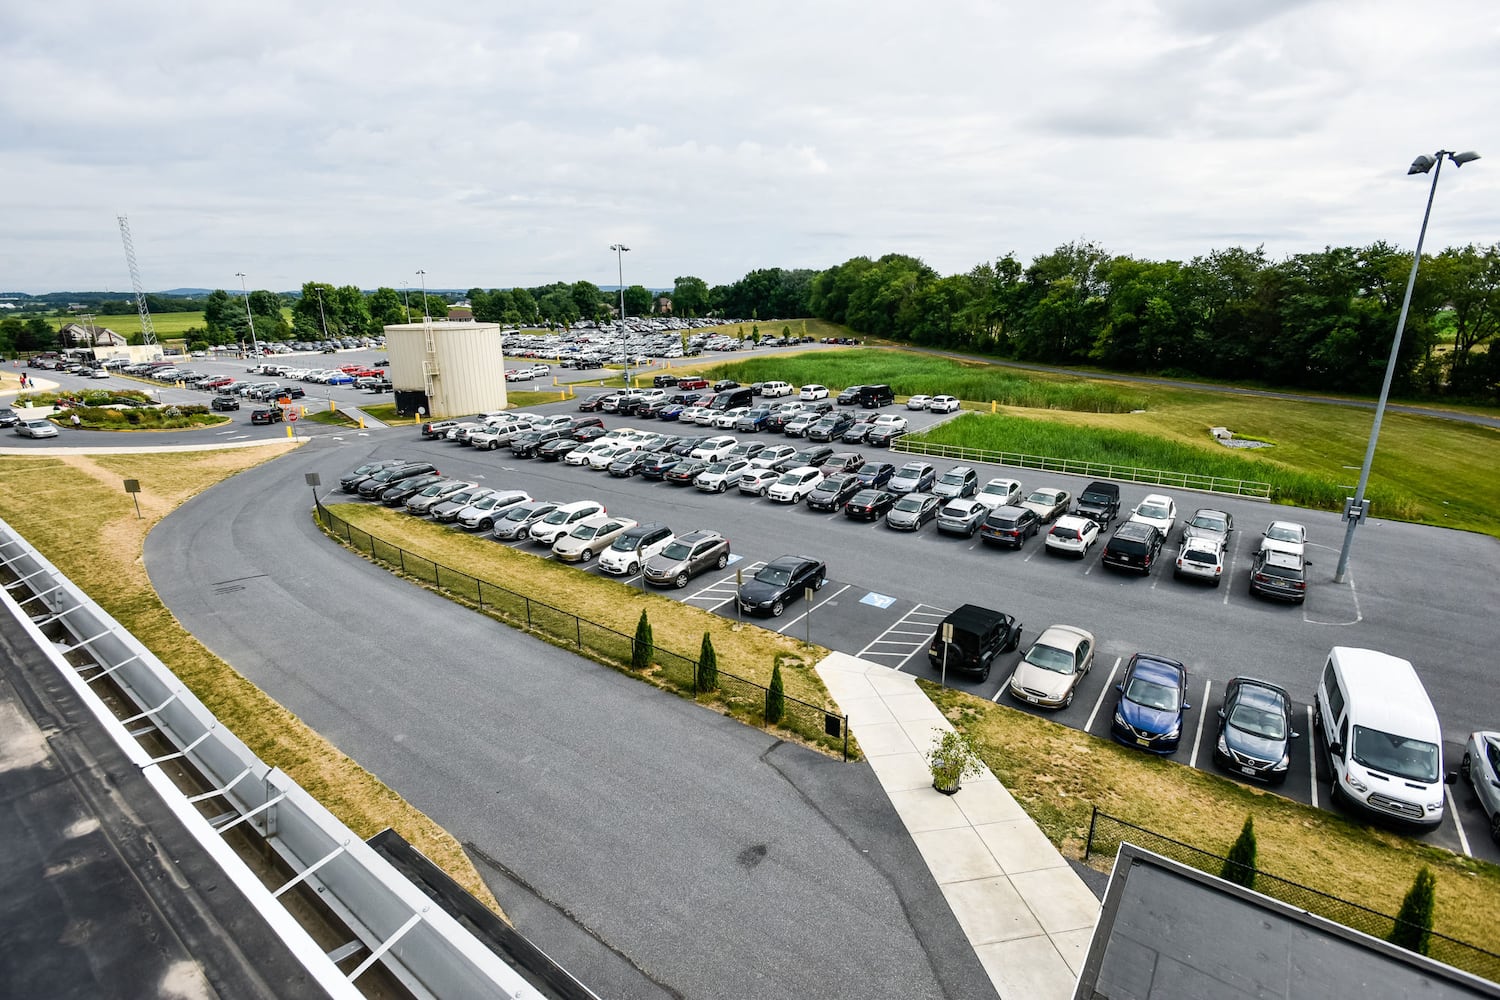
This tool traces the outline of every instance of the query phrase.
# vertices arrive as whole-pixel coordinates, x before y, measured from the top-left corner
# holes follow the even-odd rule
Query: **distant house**
[[[663,315],[671,315],[672,311],[672,301],[670,296],[663,295],[658,297],[656,301],[656,313]]]
[[[126,337],[107,328],[101,327],[96,328],[91,332],[88,328],[76,323],[67,323],[61,328],[62,335],[71,343],[75,345],[106,347],[125,347],[128,342]]]
[[[457,305],[448,307],[447,318],[450,322],[457,321],[473,322],[474,318],[472,308],[464,305]]]

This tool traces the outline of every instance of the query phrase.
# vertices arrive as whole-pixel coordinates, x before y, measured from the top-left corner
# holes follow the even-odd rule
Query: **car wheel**
[[[727,488],[727,483],[724,482],[720,482],[717,487],[716,492],[720,493],[724,493]]]
[[[491,441],[487,446],[487,450],[496,450],[500,447],[498,441]]]
[[[983,668],[980,675],[979,680],[982,683],[988,680],[990,672],[991,664],[987,662]]]
[[[685,571],[678,574],[674,582],[676,587],[679,589],[685,588],[689,579],[688,575]]]
[[[816,591],[820,591],[826,583],[826,577],[821,575],[820,575],[813,585],[813,589]]]
[[[580,562],[585,564],[591,561],[594,556],[594,552],[588,548],[584,548],[580,555]]]
[[[1490,829],[1492,839],[1498,844],[1500,844],[1500,812],[1498,812],[1491,818]]]
[[[1464,755],[1459,773],[1470,785],[1477,787],[1472,769],[1472,757],[1470,753],[1466,751]]]
[[[726,553],[720,555],[715,566],[719,569],[725,568],[728,563],[728,554]]]
[[[780,617],[783,615],[785,608],[784,602],[778,599],[773,605],[771,609],[771,613],[773,617]]]
[[[481,530],[493,530],[493,520],[487,518],[480,522],[479,526]]]
[[[1075,692],[1071,690],[1067,693],[1061,707],[1065,709],[1071,705]]]
[[[1220,587],[1222,581],[1222,577],[1215,577],[1213,585],[1216,589]]]

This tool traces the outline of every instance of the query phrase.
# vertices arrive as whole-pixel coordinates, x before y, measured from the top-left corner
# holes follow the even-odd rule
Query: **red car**
[[[198,383],[198,388],[203,389],[215,389],[221,386],[229,384],[236,380],[228,377],[221,377],[203,381]]]
[[[677,388],[684,391],[693,390],[699,390],[708,388],[709,384],[706,379],[693,377],[681,379],[677,382]]]

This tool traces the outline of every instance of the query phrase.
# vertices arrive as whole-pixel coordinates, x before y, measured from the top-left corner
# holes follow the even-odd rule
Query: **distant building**
[[[61,333],[70,343],[77,345],[103,347],[125,347],[128,342],[126,337],[107,328],[95,328],[92,332],[86,327],[76,323],[66,323],[61,329]]]
[[[658,297],[656,301],[656,313],[663,315],[671,315],[672,311],[672,300],[670,296],[663,295]]]
[[[447,318],[450,322],[472,322],[474,319],[472,308],[466,305],[456,305],[448,307]]]

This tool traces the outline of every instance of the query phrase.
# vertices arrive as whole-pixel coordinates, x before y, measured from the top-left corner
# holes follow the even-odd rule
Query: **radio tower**
[[[121,215],[117,217],[136,301],[141,325],[142,343],[149,346],[157,343],[147,304],[135,254],[127,216]]]

